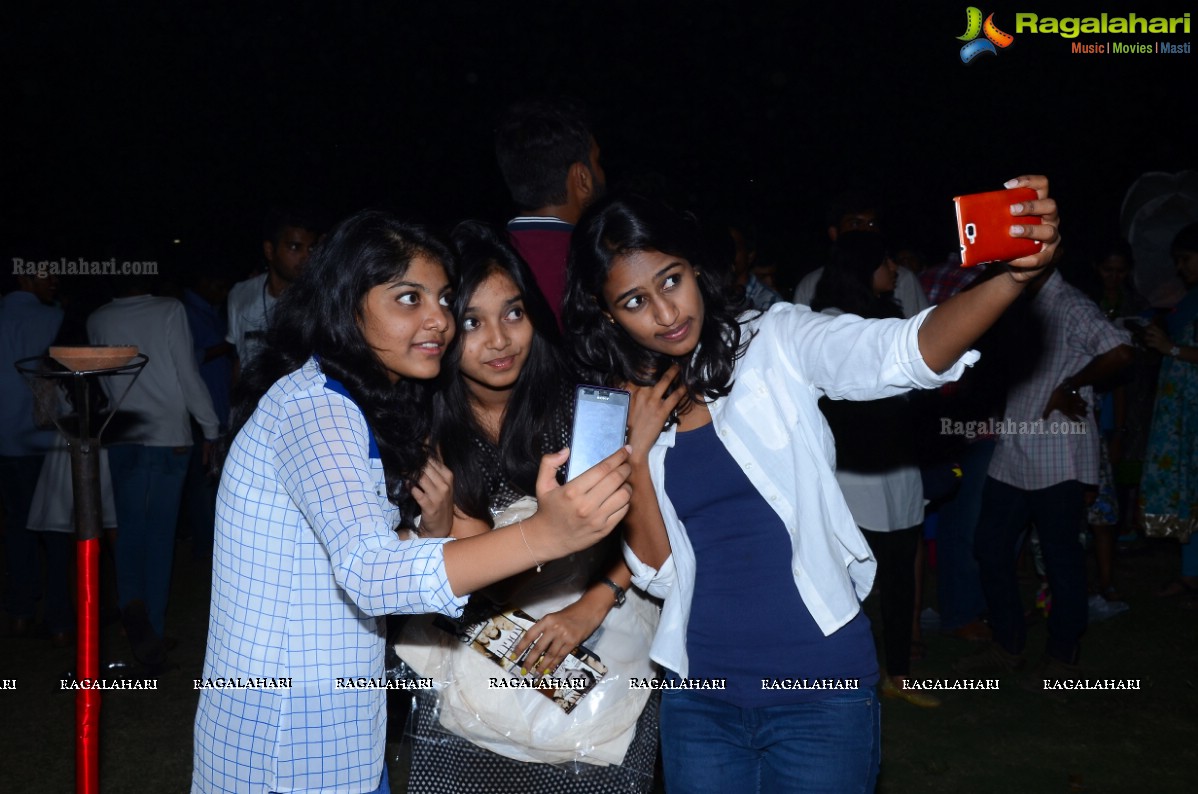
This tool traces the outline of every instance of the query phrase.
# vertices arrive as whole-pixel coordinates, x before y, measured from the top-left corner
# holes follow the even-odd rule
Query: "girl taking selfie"
[[[873,791],[881,753],[877,661],[869,629],[859,605],[873,583],[875,563],[834,478],[835,449],[818,398],[872,400],[952,381],[977,357],[968,346],[995,321],[1051,257],[1058,243],[1056,210],[1043,177],[1023,177],[1006,184],[1033,187],[1038,199],[1013,204],[1011,234],[1044,242],[1040,253],[1011,262],[1007,273],[908,320],[824,315],[790,303],[742,315],[726,296],[722,263],[711,263],[695,223],[664,206],[638,198],[609,198],[590,207],[573,233],[564,320],[571,346],[584,365],[634,389],[630,422],[633,502],[625,523],[625,555],[636,585],[665,601],[651,657],[680,679],[721,679],[727,689],[665,690],[660,715],[665,780],[669,792],[744,790],[748,780],[760,791]],[[1039,215],[1043,224],[1019,224],[1019,215]]]

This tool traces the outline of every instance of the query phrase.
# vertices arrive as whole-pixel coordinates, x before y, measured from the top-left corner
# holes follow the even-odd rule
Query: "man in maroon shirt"
[[[606,177],[599,163],[599,147],[590,131],[582,108],[570,100],[545,101],[533,100],[516,103],[508,108],[497,129],[495,145],[499,167],[520,214],[507,225],[512,244],[528,264],[560,324],[560,314],[565,285],[566,265],[570,234],[585,208],[603,193]]]

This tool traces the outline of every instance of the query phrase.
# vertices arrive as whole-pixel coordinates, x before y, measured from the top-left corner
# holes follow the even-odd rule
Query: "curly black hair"
[[[563,317],[568,344],[586,377],[612,385],[627,383],[653,385],[672,363],[680,366],[679,384],[696,403],[723,397],[731,390],[734,364],[750,341],[742,338],[739,316],[747,305],[731,286],[728,267],[714,260],[702,230],[694,217],[677,211],[662,203],[631,194],[601,199],[586,210],[572,236]],[[619,325],[607,321],[603,287],[616,258],[638,251],[656,251],[685,260],[694,268],[705,311],[698,345],[693,354],[676,360],[638,345]]]
[[[337,224],[309,262],[298,280],[282,295],[272,311],[265,348],[245,367],[235,392],[230,438],[248,421],[260,399],[276,381],[301,367],[312,356],[318,357],[322,372],[343,384],[364,415],[376,439],[385,472],[389,499],[400,507],[406,523],[413,518],[417,510],[406,485],[418,477],[427,460],[431,425],[431,388],[428,382],[403,378],[393,384],[378,357],[365,340],[360,325],[363,300],[373,287],[400,279],[416,256],[440,262],[453,282],[453,257],[448,247],[425,228],[402,222],[384,210],[363,210]]]

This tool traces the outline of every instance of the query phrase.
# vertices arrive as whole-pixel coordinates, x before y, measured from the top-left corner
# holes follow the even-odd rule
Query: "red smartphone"
[[[1009,209],[1012,204],[1035,200],[1037,195],[1034,189],[1023,187],[954,197],[961,253],[962,267],[971,267],[995,261],[1008,261],[1037,253],[1043,248],[1043,243],[1025,238],[1010,237],[1009,228],[1012,224],[1035,225],[1042,223],[1038,216],[1012,216]]]

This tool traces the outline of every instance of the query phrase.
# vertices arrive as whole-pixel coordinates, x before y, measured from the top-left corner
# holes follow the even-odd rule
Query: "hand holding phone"
[[[574,416],[566,484],[558,486],[553,473],[562,462],[562,452],[543,457],[537,484],[538,513],[525,522],[529,534],[533,537],[528,549],[537,564],[588,548],[606,536],[629,510],[630,490],[624,485],[632,469],[628,462],[629,450],[624,445],[630,395],[627,391],[580,384],[575,391]]]
[[[539,507],[536,514],[521,523],[529,551],[537,565],[591,547],[609,534],[628,512],[631,494],[626,482],[631,472],[628,447],[622,447],[579,475],[575,481],[559,485],[556,478],[557,469],[565,462],[567,449],[543,457],[537,480],[536,493]]]
[[[1012,225],[1037,225],[1041,223],[1040,217],[1035,215],[1013,216],[1010,210],[1011,205],[1037,200],[1037,192],[1028,186],[954,197],[962,262],[962,267],[971,267],[995,261],[1005,262],[1039,253],[1044,243],[1025,237],[1012,237],[1009,230]]]

